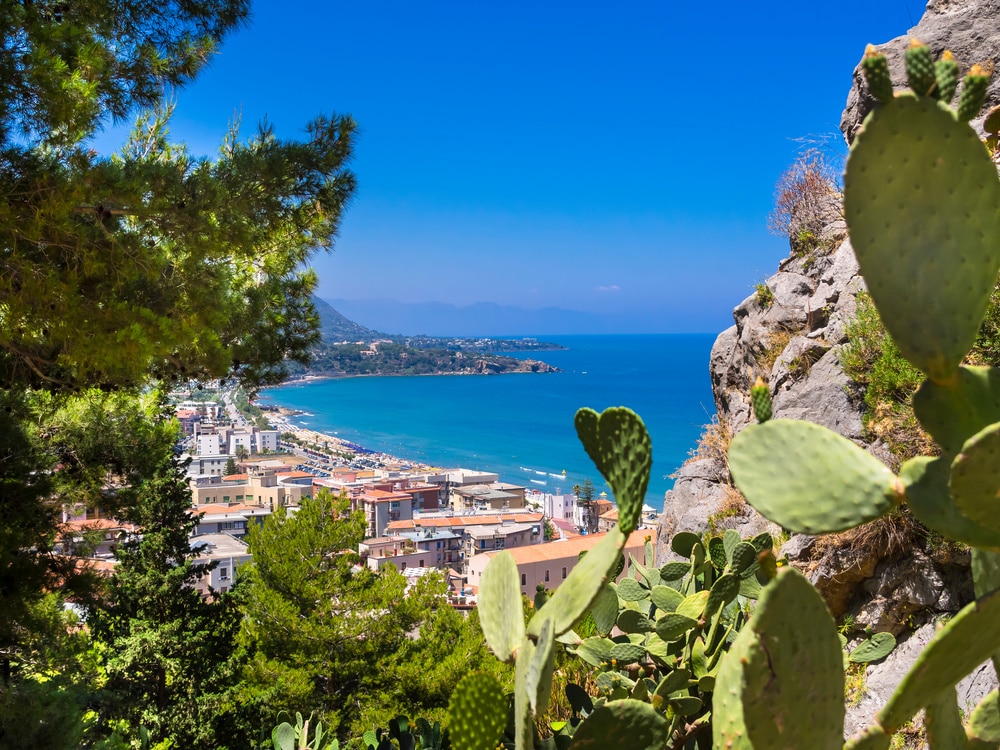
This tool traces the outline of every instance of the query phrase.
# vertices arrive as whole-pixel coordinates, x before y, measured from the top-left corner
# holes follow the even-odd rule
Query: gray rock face
[[[875,716],[889,698],[917,657],[934,635],[934,623],[926,623],[905,639],[900,641],[895,649],[884,661],[867,667],[865,675],[865,690],[859,704],[848,706],[845,727],[847,737],[855,735],[874,722]],[[996,685],[996,677],[991,663],[985,663],[961,681],[957,686],[959,706],[967,711],[976,706]]]
[[[972,64],[996,61],[1000,47],[1000,0],[930,0],[921,21],[905,35],[876,46],[888,59],[891,75],[898,91],[906,88],[903,55],[911,37],[929,45],[936,60],[945,49],[950,49],[965,72]],[[841,121],[840,128],[849,142],[852,142],[864,119],[875,103],[859,66],[854,72],[853,83]],[[1000,102],[1000,76],[993,75],[986,100],[991,105]],[[971,122],[982,136],[982,115]],[[858,50],[859,61],[864,51]]]

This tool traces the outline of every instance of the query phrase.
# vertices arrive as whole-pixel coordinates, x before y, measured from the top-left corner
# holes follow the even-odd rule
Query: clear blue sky
[[[867,42],[881,43],[908,31],[924,12],[920,0],[772,2],[498,2],[257,0],[250,26],[231,36],[202,78],[180,93],[172,133],[198,153],[213,154],[235,110],[241,109],[246,132],[265,115],[283,136],[295,136],[316,113],[352,113],[361,127],[353,166],[360,184],[334,252],[316,257],[320,297],[356,299],[382,297],[408,301],[480,302],[615,312],[625,332],[717,331],[731,324],[731,310],[788,254],[785,242],[768,234],[765,224],[776,179],[801,147],[797,139],[835,135],[853,72]]]

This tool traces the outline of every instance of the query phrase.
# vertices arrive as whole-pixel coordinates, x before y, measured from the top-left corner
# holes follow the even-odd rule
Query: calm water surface
[[[671,481],[668,477],[685,459],[714,411],[707,364],[715,334],[683,335],[573,336],[545,338],[567,346],[567,350],[522,355],[541,359],[564,370],[560,373],[472,376],[369,377],[325,380],[263,391],[261,401],[308,412],[294,421],[315,430],[330,433],[377,451],[448,468],[460,467],[496,472],[502,480],[549,492],[566,491],[589,476],[599,489],[610,492],[577,439],[572,420],[577,409],[586,406],[599,410],[620,404],[634,409],[644,420],[652,438],[654,463],[646,502],[659,509]]]

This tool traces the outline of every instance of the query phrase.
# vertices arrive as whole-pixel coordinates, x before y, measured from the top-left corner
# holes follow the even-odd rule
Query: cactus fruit
[[[611,407],[599,414],[591,409],[579,409],[575,418],[576,431],[589,456],[611,487],[615,497],[619,514],[619,527],[626,536],[637,527],[644,501],[652,463],[651,445],[648,433],[641,419],[632,410],[622,407]]]
[[[847,439],[815,424],[790,420],[773,420],[764,424],[748,426],[733,439],[729,452],[730,469],[736,483],[752,506],[769,519],[794,532],[814,534],[840,531],[877,518],[890,509],[899,499],[899,483],[891,471],[875,458]],[[804,498],[815,497],[819,494],[820,501],[804,503]],[[780,458],[782,468],[776,469],[772,463]],[[823,482],[817,483],[816,476],[826,477]]]
[[[950,50],[945,50],[935,66],[935,74],[937,85],[935,92],[936,98],[946,104],[950,104],[953,99],[958,86],[960,74],[960,68]]]
[[[997,494],[1000,489],[1000,422],[985,428],[965,442],[961,452],[952,463],[950,485],[952,497],[961,512],[974,522],[987,529],[1000,533],[1000,516],[997,512],[1000,507]]]
[[[772,405],[769,387],[764,382],[762,378],[758,376],[755,383],[751,388],[751,401],[755,417],[758,423],[763,423],[768,421],[772,415]]]
[[[906,51],[904,58],[908,81],[911,90],[919,96],[931,96],[935,90],[937,83],[933,58],[929,47],[912,38],[909,47]]]
[[[946,106],[933,99],[902,95],[869,114],[852,147],[845,176],[845,213],[859,265],[884,324],[905,357],[937,383],[948,383],[974,342],[1000,267],[1000,255],[996,251],[996,238],[1000,232],[1000,185],[995,168],[975,133]]]
[[[984,103],[986,97],[990,76],[980,65],[973,65],[965,77],[963,82],[956,113],[959,122],[966,122],[976,116]]]
[[[882,54],[872,45],[868,45],[861,63],[869,88],[874,97],[881,103],[890,102],[894,96],[893,87],[886,57]]]
[[[501,687],[493,677],[485,673],[473,672],[466,675],[460,680],[452,694],[448,709],[448,729],[453,747],[465,750],[496,750],[507,722],[507,700]]]

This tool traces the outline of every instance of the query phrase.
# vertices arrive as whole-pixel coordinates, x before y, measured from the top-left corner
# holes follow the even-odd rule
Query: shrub
[[[820,247],[820,238],[824,226],[842,217],[842,194],[839,181],[840,165],[834,163],[827,154],[816,148],[809,148],[801,153],[792,164],[779,178],[775,188],[774,207],[767,220],[768,229],[774,234],[788,239],[793,253],[798,256],[807,256]]]

